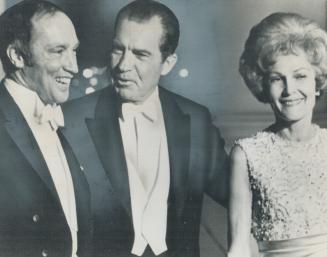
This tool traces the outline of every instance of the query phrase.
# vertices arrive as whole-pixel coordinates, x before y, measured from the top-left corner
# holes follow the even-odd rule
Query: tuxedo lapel
[[[6,89],[2,82],[0,85],[0,108],[5,117],[5,127],[7,132],[15,143],[24,157],[26,158],[33,168],[38,175],[46,185],[56,199],[59,200],[55,187],[44,159],[36,141],[32,133],[19,108],[14,101]]]
[[[190,142],[190,119],[189,115],[185,115],[175,101],[170,93],[161,88],[160,89],[159,94],[162,106],[165,124],[170,162],[170,181],[169,202],[171,207],[176,208],[177,215],[180,217],[182,215],[187,195],[187,181],[189,166]]]
[[[131,217],[131,206],[129,184],[126,161],[123,146],[119,123],[119,104],[115,95],[115,92],[110,88],[108,88],[99,96],[94,119],[86,119],[87,125],[104,168],[109,178],[111,184],[128,213]]]
[[[90,241],[90,234],[92,229],[90,219],[91,221],[90,197],[90,193],[88,184],[82,170],[76,157],[71,147],[63,134],[59,128],[58,132],[58,136],[61,142],[69,168],[73,182],[75,196],[76,206],[76,210],[78,225],[78,238],[79,242],[84,241],[84,242],[80,244],[82,247],[85,246],[85,240]]]
[[[63,150],[64,150],[66,159],[69,166],[69,168],[72,178],[74,186],[75,197],[76,201],[77,213],[79,216],[87,212],[83,209],[87,206],[87,199],[89,199],[89,189],[86,181],[80,166],[69,144],[64,136],[60,130],[58,130],[58,136],[60,140]]]

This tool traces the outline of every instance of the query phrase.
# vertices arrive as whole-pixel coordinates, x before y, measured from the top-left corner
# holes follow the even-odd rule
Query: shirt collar
[[[155,122],[158,118],[158,105],[160,105],[158,87],[156,87],[152,94],[143,102],[139,104],[131,103],[122,103],[121,108],[120,117],[124,120],[129,116],[134,116],[138,113],[142,113],[147,119],[153,122]]]
[[[12,97],[23,113],[29,117],[33,117],[35,114],[37,103],[38,102],[40,102],[40,104],[44,105],[40,98],[39,97],[36,92],[21,85],[9,78],[5,78],[4,83],[5,86],[8,91]],[[32,102],[33,104],[30,103]]]
[[[29,119],[36,118],[41,115],[40,114],[45,107],[45,105],[40,98],[36,92],[20,84],[9,78],[5,78],[4,83],[5,86],[8,91],[20,109],[24,114],[25,117],[26,115]],[[52,105],[56,107],[56,104]]]

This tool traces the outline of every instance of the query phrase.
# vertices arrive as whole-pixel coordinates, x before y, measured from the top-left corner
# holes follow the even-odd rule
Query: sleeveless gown
[[[235,144],[242,148],[247,158],[248,172],[252,195],[252,218],[251,231],[258,243],[259,249],[263,257],[327,257],[327,130],[315,125],[315,136],[306,142],[292,142],[284,139],[274,133],[267,131],[259,132],[253,137],[237,140]]]

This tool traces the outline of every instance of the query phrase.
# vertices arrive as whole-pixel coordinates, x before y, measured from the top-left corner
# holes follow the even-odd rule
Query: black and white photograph
[[[0,0],[0,257],[290,257],[327,257],[327,0],[321,0],[70,0]]]

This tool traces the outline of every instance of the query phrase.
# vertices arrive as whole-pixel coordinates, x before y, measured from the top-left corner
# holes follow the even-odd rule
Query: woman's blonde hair
[[[245,47],[240,59],[239,66],[239,71],[249,89],[258,100],[265,103],[268,102],[265,86],[265,80],[264,78],[267,73],[267,69],[274,63],[277,56],[292,54],[298,55],[300,50],[306,54],[307,59],[312,65],[316,73],[316,89],[318,91],[325,87],[327,76],[327,33],[316,23],[295,13],[283,13],[279,12],[272,14],[265,18],[258,24],[251,29],[249,36],[245,44]]]

